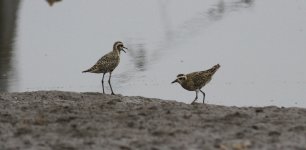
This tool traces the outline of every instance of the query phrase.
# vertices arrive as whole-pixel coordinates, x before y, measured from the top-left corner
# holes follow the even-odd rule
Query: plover
[[[204,71],[193,72],[185,75],[186,74],[178,74],[177,77],[172,83],[178,82],[183,88],[190,91],[194,91],[196,92],[196,96],[194,100],[191,104],[193,104],[198,98],[198,92],[200,91],[203,95],[203,104],[205,99],[205,93],[200,89],[203,87],[208,83],[211,81],[212,77],[215,73],[220,67],[220,65],[218,64],[209,69]]]
[[[127,52],[123,49],[127,49],[123,44],[121,41],[118,41],[114,43],[113,47],[113,51],[110,52],[105,55],[98,60],[95,65],[93,65],[90,69],[83,71],[83,73],[87,72],[94,73],[103,73],[102,82],[103,95],[105,93],[104,88],[104,77],[106,73],[109,73],[109,78],[108,82],[111,90],[111,94],[114,95],[115,95],[112,88],[111,83],[111,78],[112,72],[118,65],[120,61],[120,51]]]

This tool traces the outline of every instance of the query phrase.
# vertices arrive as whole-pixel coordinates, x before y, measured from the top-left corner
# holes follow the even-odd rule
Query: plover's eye
[[[184,77],[180,77],[179,80],[185,80],[185,78]]]

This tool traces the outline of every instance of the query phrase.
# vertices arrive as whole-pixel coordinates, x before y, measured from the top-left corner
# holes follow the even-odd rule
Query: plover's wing
[[[117,66],[119,64],[120,58],[113,53],[110,53],[106,55],[101,58],[98,63],[101,69],[103,69],[107,71],[113,71]]]
[[[190,74],[188,74],[190,75],[186,77],[191,79],[189,80],[193,80],[192,81],[195,87],[200,88],[204,86],[206,84],[211,80],[211,77],[208,72],[204,72],[200,71],[202,72],[194,72]]]

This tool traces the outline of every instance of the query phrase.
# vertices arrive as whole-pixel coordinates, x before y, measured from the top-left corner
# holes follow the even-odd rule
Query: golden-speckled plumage
[[[219,63],[210,69],[203,71],[194,72],[187,74],[186,75],[182,74],[177,75],[177,79],[172,82],[173,83],[177,82],[185,89],[191,91],[196,91],[196,98],[193,102],[196,100],[197,100],[197,95],[198,91],[201,91],[203,94],[203,102],[204,104],[205,94],[201,89],[203,87],[211,81],[212,77],[215,73],[220,67]]]
[[[105,73],[110,73],[109,81],[108,81],[111,88],[112,94],[114,94],[110,83],[111,74],[113,70],[117,67],[120,61],[120,51],[124,51],[123,48],[128,49],[126,48],[125,48],[122,42],[118,41],[116,42],[115,42],[113,46],[113,50],[102,57],[97,61],[95,65],[94,65],[90,68],[84,71],[83,72],[83,73],[87,72],[94,73],[103,73],[102,84],[103,92],[104,94],[104,86],[103,82]]]
[[[100,73],[105,73],[112,72],[118,65],[120,61],[120,57],[116,51],[118,50],[114,51],[112,51],[108,53],[99,59],[94,66],[93,66],[89,69],[83,72]]]

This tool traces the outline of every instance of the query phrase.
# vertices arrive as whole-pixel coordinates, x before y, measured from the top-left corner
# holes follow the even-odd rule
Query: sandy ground
[[[0,93],[0,150],[13,150],[17,149],[24,150],[32,149],[47,150],[51,150],[119,149],[126,150],[143,149],[147,150],[170,149],[195,149],[208,150],[212,149],[229,150],[233,149],[237,150],[250,149],[269,149],[273,150],[280,149],[287,150],[289,149],[306,150],[306,109],[298,108],[258,107],[227,107],[223,106],[199,104],[191,105],[168,100],[152,99],[137,96],[133,97],[104,95],[99,93],[81,93],[50,91],[41,91],[37,92],[13,93]]]

